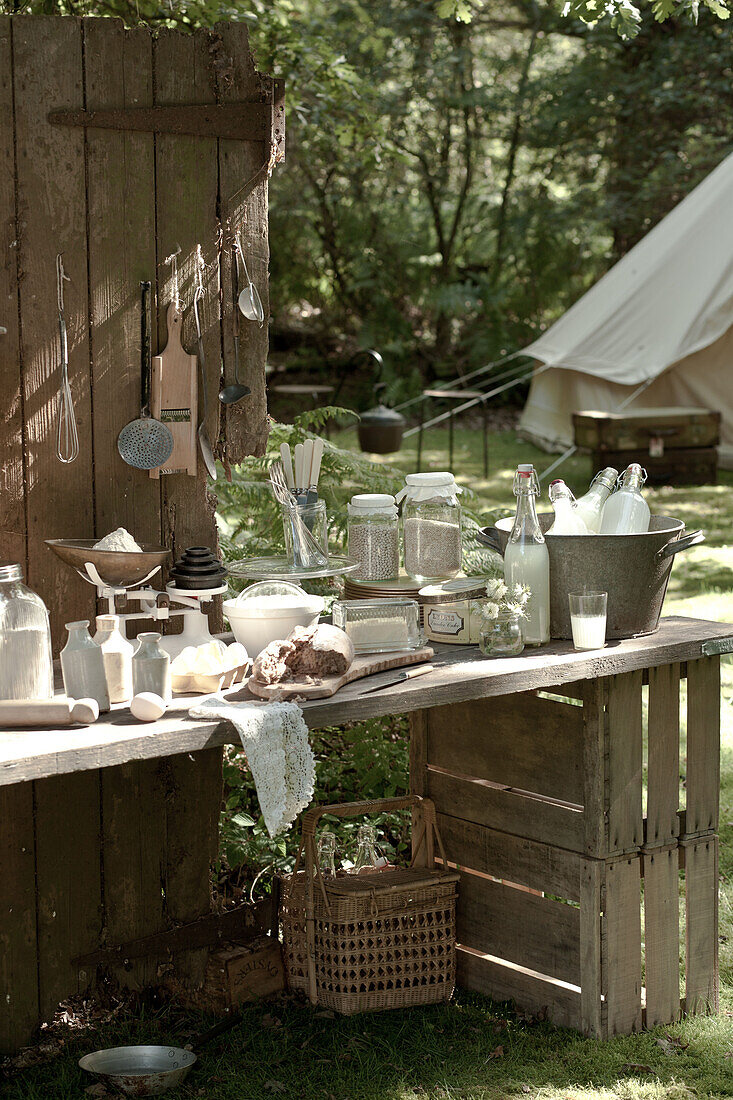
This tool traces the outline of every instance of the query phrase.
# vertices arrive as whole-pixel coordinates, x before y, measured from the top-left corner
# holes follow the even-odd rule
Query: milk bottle
[[[635,534],[646,533],[649,527],[650,509],[640,492],[645,480],[645,473],[639,463],[631,463],[621,476],[619,490],[608,498],[603,511],[600,534]]]
[[[618,472],[615,468],[609,467],[599,472],[594,478],[587,493],[576,501],[577,512],[582,517],[590,531],[598,533],[600,529],[603,510],[606,502],[615,488],[618,477]]]
[[[512,585],[517,583],[527,586],[531,592],[525,619],[521,622],[522,634],[526,645],[542,645],[550,640],[550,594],[549,555],[537,517],[534,498],[539,494],[539,483],[532,464],[518,465],[514,480],[514,492],[517,499],[516,515],[504,556],[504,574],[506,583]]]
[[[555,519],[547,534],[562,535],[587,535],[592,534],[585,521],[578,511],[574,496],[571,491],[562,479],[557,479],[550,483],[549,495],[555,514]]]

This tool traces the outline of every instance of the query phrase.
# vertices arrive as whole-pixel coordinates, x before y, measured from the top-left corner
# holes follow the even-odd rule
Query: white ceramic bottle
[[[152,693],[158,696],[167,703],[171,703],[172,695],[170,665],[170,657],[159,645],[161,634],[153,632],[145,632],[138,636],[139,644],[132,659],[133,693],[134,697],[143,692]]]
[[[604,507],[600,534],[639,534],[648,532],[650,517],[650,509],[640,491],[646,479],[645,472],[639,464],[631,463],[621,476],[618,491],[609,497]]]
[[[101,615],[96,617],[97,631],[93,640],[101,648],[110,703],[129,703],[132,697],[132,658],[134,647],[122,634],[119,627],[120,619],[115,615]]]
[[[88,633],[89,621],[85,620],[65,624],[69,634],[66,645],[60,655],[64,687],[67,697],[76,699],[89,698],[96,700],[100,713],[109,711],[110,705],[102,653],[100,648]]]
[[[562,479],[557,479],[550,483],[549,494],[555,514],[555,519],[547,534],[560,535],[588,535],[592,533],[587,526],[585,521],[578,511],[574,496],[566,484]]]
[[[526,618],[521,621],[522,636],[526,645],[542,645],[550,640],[550,575],[548,550],[537,517],[534,498],[539,494],[539,484],[533,465],[519,465],[514,480],[514,492],[517,498],[517,509],[513,527],[504,555],[504,576],[508,585],[517,583],[527,586],[531,592]]]
[[[615,489],[618,478],[618,472],[615,468],[609,467],[599,472],[592,481],[587,493],[576,501],[577,512],[582,517],[590,531],[598,533],[600,529],[604,506],[610,495]]]

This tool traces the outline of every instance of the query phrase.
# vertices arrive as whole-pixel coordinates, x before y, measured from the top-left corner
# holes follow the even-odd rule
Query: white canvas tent
[[[721,463],[733,469],[733,157],[732,153],[691,193],[537,341],[524,350],[539,361],[520,422],[520,433],[549,450],[563,450],[573,442],[572,411],[591,410],[613,411],[644,385],[630,407],[699,406],[722,411]]]

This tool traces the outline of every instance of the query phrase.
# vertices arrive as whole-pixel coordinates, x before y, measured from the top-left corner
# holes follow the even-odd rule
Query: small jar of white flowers
[[[488,657],[504,657],[517,656],[523,652],[524,646],[521,625],[521,621],[526,615],[526,608],[531,594],[528,587],[518,584],[509,586],[502,579],[497,578],[487,581],[487,599],[482,608],[482,621],[479,644],[481,652]]]

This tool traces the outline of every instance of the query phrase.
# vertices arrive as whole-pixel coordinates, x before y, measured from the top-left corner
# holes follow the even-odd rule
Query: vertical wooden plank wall
[[[51,554],[43,540],[52,537],[88,538],[94,534],[90,356],[89,345],[84,130],[50,126],[45,116],[52,109],[84,106],[81,22],[50,17],[12,18],[15,129],[17,156],[17,198],[20,226],[18,242],[20,264],[19,303],[23,402],[25,426],[26,502],[29,582],[47,602],[56,647],[63,643],[65,621],[93,616],[94,591]],[[81,452],[75,462],[64,465],[55,457],[56,409],[60,367],[55,256],[60,251],[71,282],[65,283],[65,311],[68,329],[69,371]]]
[[[4,445],[3,461],[0,467],[0,558],[20,562],[26,567],[27,544],[25,510],[23,432],[17,289],[18,281],[18,251],[17,246],[15,144],[12,126],[2,125],[0,131],[0,325],[6,332],[0,335],[0,369],[3,384],[0,388],[0,422]],[[13,104],[11,19],[0,15],[0,117],[10,120],[13,116]]]
[[[165,342],[165,313],[172,285],[164,257],[180,245],[186,345],[195,351],[191,305],[196,245],[201,244],[207,265],[207,297],[203,307],[209,405],[208,429],[218,453],[233,462],[264,450],[267,433],[264,372],[268,329],[243,321],[240,370],[254,393],[219,423],[219,375],[233,376],[230,304],[222,321],[220,270],[224,267],[229,295],[228,258],[222,252],[224,222],[242,226],[251,268],[267,308],[267,164],[271,153],[267,144],[50,125],[47,113],[62,108],[102,108],[273,99],[273,81],[255,71],[243,25],[185,34],[125,29],[118,20],[62,17],[0,16],[0,323],[8,332],[0,337],[0,442],[4,456],[0,498],[0,555],[22,562],[30,582],[50,607],[55,651],[64,645],[66,621],[95,615],[94,590],[54,557],[43,542],[50,537],[98,537],[123,524],[141,541],[164,542],[177,554],[193,542],[216,545],[215,502],[200,462],[198,476],[175,475],[156,482],[123,463],[117,452],[117,434],[140,409],[139,281],[149,278],[157,288],[157,352]],[[71,384],[81,444],[78,460],[65,466],[55,456],[56,405],[60,368],[56,300],[55,254],[64,253]]]

